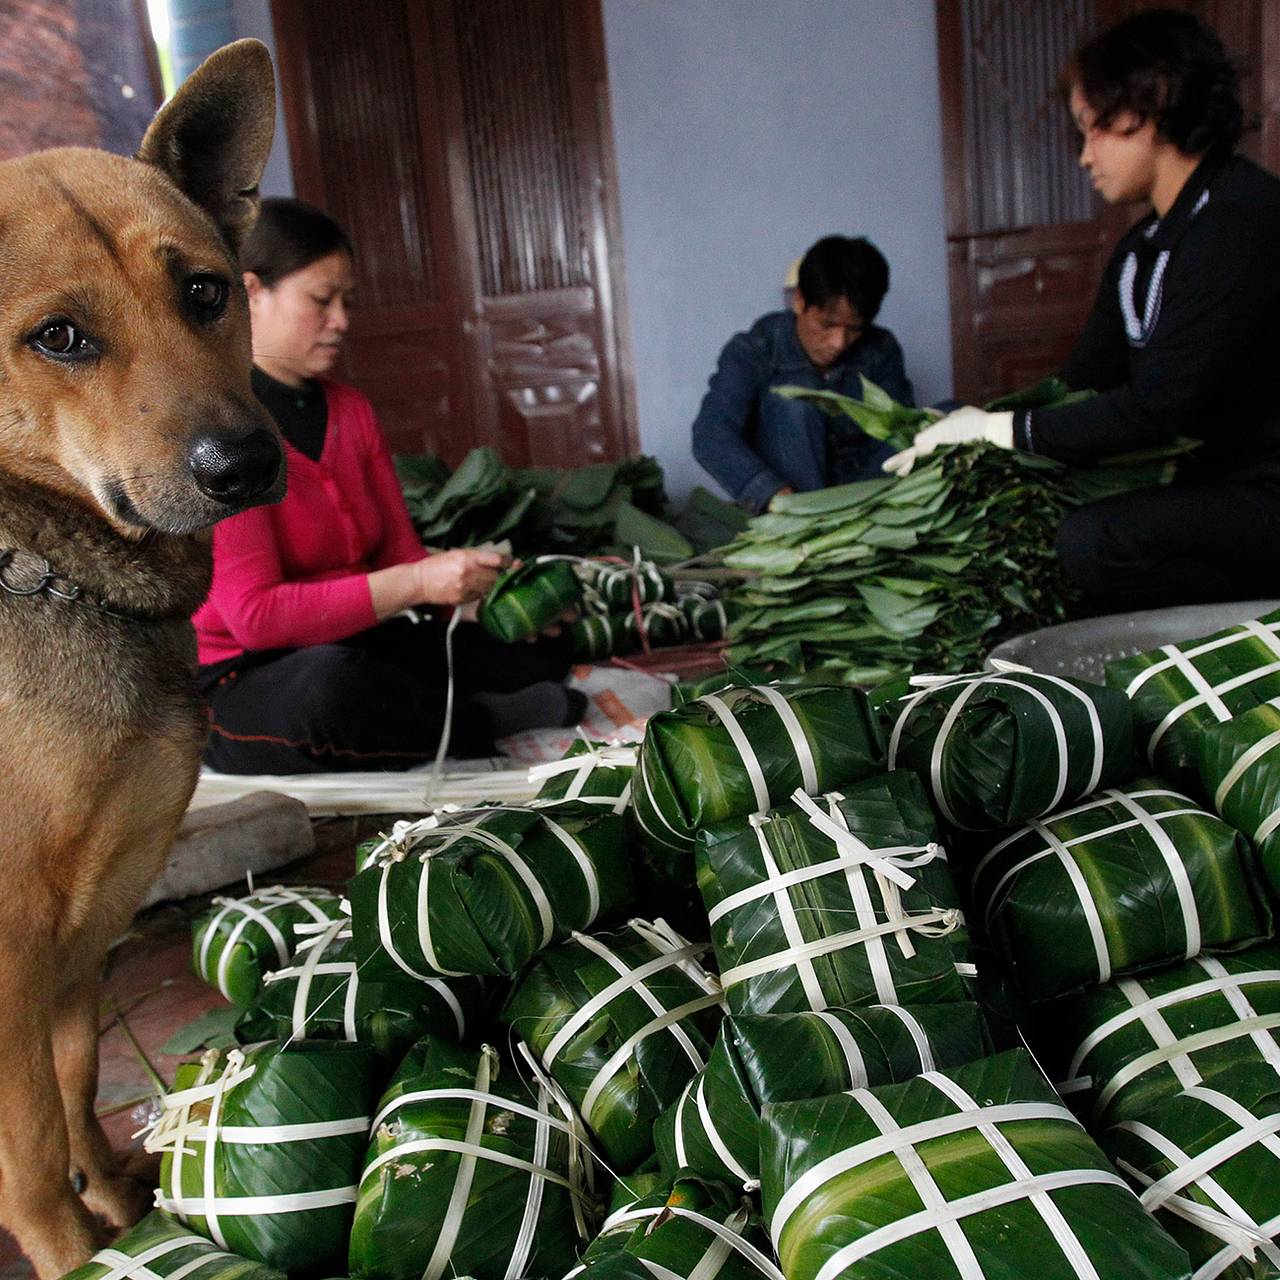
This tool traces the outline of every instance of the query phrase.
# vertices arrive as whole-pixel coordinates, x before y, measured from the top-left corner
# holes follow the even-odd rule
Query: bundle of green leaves
[[[665,519],[666,503],[661,467],[654,458],[645,456],[569,469],[511,469],[492,448],[479,447],[470,451],[452,475],[441,460],[430,455],[397,457],[396,466],[410,514],[421,538],[428,546],[449,548],[509,540],[516,553],[630,554],[637,545],[645,557],[671,563],[691,557],[696,548]]]
[[[829,679],[869,685],[912,671],[951,672],[975,669],[999,640],[1064,620],[1072,597],[1053,552],[1055,533],[1071,507],[1114,493],[1171,479],[1174,458],[1195,443],[1182,440],[1155,452],[1118,458],[1090,471],[1072,471],[1045,457],[983,445],[942,448],[918,461],[911,474],[774,498],[770,512],[755,519],[725,551],[724,562],[748,577],[728,598],[738,615],[730,627],[731,664],[768,665],[781,672],[817,672]],[[940,416],[937,411],[904,407],[864,378],[863,400],[802,388],[781,388],[779,394],[816,403],[827,412],[852,418],[870,436],[904,449],[918,431]],[[1025,392],[991,403],[991,409],[1062,404],[1086,396],[1051,378]]]

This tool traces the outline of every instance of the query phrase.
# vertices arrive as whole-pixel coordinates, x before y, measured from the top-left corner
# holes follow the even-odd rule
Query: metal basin
[[[1009,639],[994,648],[988,657],[1017,663],[1046,674],[1054,674],[1103,683],[1105,663],[1170,643],[1177,643],[1198,638],[1276,610],[1280,600],[1261,600],[1175,607],[1102,616],[1054,626]]]

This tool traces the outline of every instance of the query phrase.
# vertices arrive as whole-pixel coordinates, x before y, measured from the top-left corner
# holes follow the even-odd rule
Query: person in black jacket
[[[1237,68],[1214,33],[1188,13],[1155,9],[1136,15],[1083,45],[1067,69],[1071,113],[1082,138],[1080,162],[1108,203],[1149,202],[1153,209],[1120,242],[1106,269],[1092,313],[1061,377],[1071,386],[1099,393],[1067,407],[1006,413],[960,408],[918,435],[912,447],[887,461],[884,469],[900,474],[939,445],[981,441],[1028,450],[1080,467],[1186,436],[1201,441],[1169,485],[1125,494],[1078,509],[1063,524],[1056,544],[1062,566],[1083,595],[1085,613],[1280,595],[1280,180],[1233,152],[1243,129]]]

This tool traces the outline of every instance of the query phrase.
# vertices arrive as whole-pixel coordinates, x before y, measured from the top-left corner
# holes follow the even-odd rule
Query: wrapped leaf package
[[[578,567],[579,576],[582,580],[587,601],[599,612],[630,612],[636,603],[642,605],[674,599],[675,592],[672,580],[653,563],[638,558],[629,563],[617,563],[600,560],[581,562]]]
[[[323,889],[277,885],[239,898],[215,897],[209,910],[193,923],[193,964],[196,974],[218,990],[235,1005],[248,1005],[258,993],[264,973],[288,964],[298,944],[293,927],[308,923],[323,924],[341,915],[338,895]]]
[[[1132,729],[1129,702],[1119,691],[997,662],[994,673],[953,676],[918,676],[910,679],[911,691],[883,702],[890,725],[887,768],[912,770],[921,777],[941,815],[951,825],[970,830],[990,830],[1027,821],[1132,776]],[[873,702],[881,700],[888,690],[872,695]]]
[[[728,629],[729,613],[723,600],[719,597],[707,598],[688,596],[681,600],[680,605],[689,623],[691,638],[701,642],[710,642],[724,639]]]
[[[751,1199],[722,1186],[685,1176],[675,1181],[670,1190],[642,1198],[609,1217],[599,1236],[583,1255],[583,1265],[568,1273],[565,1280],[581,1275],[597,1280],[686,1280],[784,1280]]]
[[[579,740],[572,745],[562,759],[532,766],[529,772],[530,781],[542,783],[537,797],[542,800],[569,800],[597,804],[603,801],[615,801],[610,807],[613,812],[623,812],[630,800],[632,778],[638,755],[637,746]]]
[[[493,807],[441,819],[429,818],[400,830],[350,884],[354,939],[362,973],[371,978],[514,974],[541,949],[629,904],[634,894],[625,821],[605,808],[576,801],[536,808]]]
[[[674,603],[661,602],[642,606],[638,615],[634,612],[623,616],[622,623],[624,634],[634,641],[633,647],[646,644],[652,647],[674,646],[688,641],[691,633],[690,624],[684,610]]]
[[[974,908],[1024,996],[1040,1001],[1123,974],[1194,957],[1204,950],[1243,947],[1270,934],[1270,910],[1252,875],[1248,847],[1238,833],[1179,793],[1148,779],[1101,793],[1080,804],[1030,824],[1000,842],[977,863],[973,878]]]
[[[620,613],[605,614],[588,614],[579,618],[570,624],[569,630],[573,643],[573,656],[576,661],[593,662],[616,655],[620,656],[635,650],[638,642],[633,632],[628,629],[627,622],[629,615]]]
[[[1198,754],[1201,783],[1213,806],[1226,822],[1245,833],[1254,845],[1269,884],[1275,892],[1280,892],[1280,801],[1280,708],[1269,702],[1222,723],[1208,726],[1201,731]]]
[[[67,1274],[64,1280],[168,1280],[198,1273],[200,1280],[285,1280],[282,1272],[218,1249],[203,1237],[194,1234],[174,1218],[159,1211],[153,1211],[111,1245],[98,1251],[89,1262]]]
[[[458,1275],[493,1280],[522,1275],[559,1276],[576,1260],[576,1244],[586,1237],[591,1214],[591,1158],[580,1119],[557,1086],[543,1075],[526,1088],[520,1068],[500,1063],[497,1052],[487,1046],[477,1053],[427,1036],[408,1054],[379,1104],[360,1187],[350,1246],[350,1275],[373,1280],[437,1280]]]
[[[1049,1280],[1188,1280],[1187,1255],[1145,1214],[1136,1198],[1050,1087],[1025,1051],[1013,1050],[945,1073],[931,1072],[907,1083],[765,1107],[761,1152],[763,1202],[771,1235],[787,1280],[883,1280],[888,1277],[1034,1277]]]
[[[1124,691],[1132,699],[1136,743],[1159,773],[1187,785],[1195,781],[1202,729],[1227,720],[1280,695],[1280,610],[1200,639],[1173,644],[1106,664],[1106,684]]]
[[[270,1039],[343,1040],[371,1045],[384,1069],[393,1069],[414,1042],[427,1033],[462,1042],[484,995],[479,978],[420,979],[401,974],[398,980],[374,981],[359,972],[349,921],[334,921],[301,945],[292,965],[268,974],[261,994],[236,1023],[236,1038],[247,1045]]]
[[[608,1161],[622,1173],[634,1169],[654,1151],[653,1124],[664,1109],[676,1101],[682,1087],[706,1062],[722,1013],[720,987],[697,961],[710,947],[689,943],[662,922],[632,921],[623,929],[593,936],[575,934],[571,941],[543,952],[519,977],[500,1016],[513,1031],[531,1044],[545,1067],[573,1101],[596,1136]]]
[[[650,717],[641,751],[633,803],[637,819],[650,849],[691,853],[695,832],[723,819],[765,812],[799,787],[811,794],[845,785],[882,770],[884,748],[879,726],[863,691],[845,687],[764,685],[726,689]]]
[[[500,576],[480,605],[477,615],[478,620],[495,638],[512,643],[534,636],[577,605],[581,597],[581,586],[568,561],[553,559],[538,559],[508,570]]]
[[[365,1151],[374,1091],[374,1057],[364,1045],[310,1041],[290,1044],[268,1043],[244,1050],[210,1051],[201,1062],[179,1066],[173,1092],[163,1099],[161,1116],[145,1141],[147,1151],[164,1153],[156,1204],[211,1239],[218,1247],[296,1274],[335,1273],[344,1263],[361,1162]]]
[[[813,1098],[850,1089],[902,1082],[922,1072],[954,1066],[985,1056],[991,1051],[982,1015],[972,1002],[912,1006],[886,1005],[805,1013],[726,1016],[706,1067],[686,1085],[677,1103],[662,1114],[655,1134],[663,1168],[671,1173],[681,1169],[732,1183],[750,1184],[759,1179],[760,1112],[767,1103]]]
[[[967,995],[956,964],[967,963],[963,917],[933,815],[918,779],[898,770],[813,799],[798,789],[791,804],[779,805],[767,814],[721,823],[698,834],[698,882],[707,910],[726,1002],[733,1013],[793,1012],[878,1003],[929,1003],[962,999]]]
[[[1274,1070],[1241,1067],[1221,1078],[1216,1087],[1196,1085],[1169,1099],[1138,1120],[1124,1121],[1102,1135],[1102,1145],[1115,1164],[1137,1187],[1143,1205],[1188,1252],[1199,1280],[1258,1280],[1280,1276],[1280,1136],[1280,1078]]]
[[[1164,1099],[1194,1084],[1216,1085],[1222,1073],[1242,1065],[1260,1064],[1280,1072],[1280,1049],[1275,1034],[1280,1025],[1280,948],[1271,943],[1243,952],[1219,957],[1201,956],[1188,963],[1136,978],[1123,979],[1045,1008],[1036,1048],[1058,1074],[1060,1092],[1098,1124],[1143,1116]]]

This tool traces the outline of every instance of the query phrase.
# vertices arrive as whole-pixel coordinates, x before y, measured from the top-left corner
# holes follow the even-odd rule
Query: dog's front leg
[[[122,1173],[121,1162],[114,1153],[94,1110],[98,1081],[98,1007],[100,986],[95,973],[71,986],[55,1015],[53,1030],[53,1053],[68,1131],[71,1174],[85,1204],[111,1227],[119,1230],[132,1225],[148,1210],[151,1198],[145,1186]]]
[[[102,1234],[87,1208],[73,1192],[69,1181],[70,1149],[62,1101],[56,1084],[48,1006],[54,987],[48,981],[50,965],[33,966],[27,948],[15,945],[13,920],[6,930],[8,947],[0,953],[0,1132],[0,1221],[15,1237],[42,1280],[55,1280],[86,1261],[102,1241]]]

